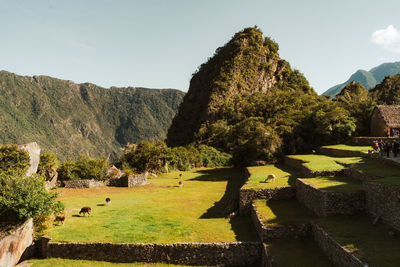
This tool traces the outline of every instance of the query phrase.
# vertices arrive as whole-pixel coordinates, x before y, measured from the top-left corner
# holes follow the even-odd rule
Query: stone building
[[[398,137],[400,132],[400,105],[378,105],[373,111],[371,119],[371,136],[376,137]]]

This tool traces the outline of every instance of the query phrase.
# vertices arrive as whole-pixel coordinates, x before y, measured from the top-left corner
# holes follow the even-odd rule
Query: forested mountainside
[[[138,142],[144,140],[152,141],[165,139],[167,130],[184,95],[182,91],[171,89],[152,89],[128,87],[124,88],[112,87],[108,89],[89,83],[77,84],[73,82],[45,76],[21,76],[4,71],[0,71],[0,121],[1,125],[0,138],[0,143],[15,143],[19,144],[36,141],[44,151],[50,151],[56,154],[62,160],[73,158],[81,154],[114,158],[121,153],[121,149],[125,144]]]
[[[305,152],[321,143],[337,142],[351,136],[357,126],[354,119],[350,117],[349,112],[337,102],[329,100],[325,97],[318,96],[310,86],[306,78],[297,70],[293,70],[288,62],[280,58],[278,53],[279,45],[268,37],[264,38],[262,32],[256,27],[245,29],[235,34],[227,44],[217,49],[214,55],[195,72],[191,80],[189,90],[183,100],[168,132],[167,141],[168,146],[196,145],[203,144],[215,147],[233,155],[234,164],[248,164],[257,160],[269,161],[284,153]]]

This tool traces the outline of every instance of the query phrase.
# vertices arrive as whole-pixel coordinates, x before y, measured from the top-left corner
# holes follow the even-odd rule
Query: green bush
[[[82,154],[77,161],[67,161],[62,164],[58,169],[59,180],[70,180],[89,179],[93,179],[103,181],[108,179],[107,170],[110,166],[109,162],[105,159],[101,158],[91,158]]]
[[[208,146],[204,145],[200,145],[198,149],[200,155],[200,159],[202,166],[207,167],[225,166],[230,164],[231,159],[231,155],[219,151],[213,147]]]
[[[54,174],[57,170],[58,166],[58,160],[56,155],[52,153],[45,153],[40,156],[40,160],[37,172],[42,175],[48,180],[52,178]]]
[[[44,184],[45,182],[43,177],[37,174],[30,177],[20,174],[0,173],[0,219],[15,220],[24,220],[28,218],[32,218],[35,219],[42,216],[47,216],[53,214],[57,214],[63,210],[64,208],[62,203],[56,201],[57,195],[58,194],[46,191]]]
[[[153,143],[144,141],[137,144],[129,145],[125,148],[124,153],[121,157],[117,165],[121,168],[126,169],[130,169],[138,173],[147,171],[162,172],[166,172],[168,166],[168,170],[176,170],[185,171],[197,167],[204,167],[225,166],[229,164],[231,157],[229,154],[221,152],[212,147],[204,145],[200,145],[197,149],[195,146],[180,147],[168,148],[164,142],[155,142]]]
[[[30,166],[30,157],[27,151],[19,149],[17,145],[12,144],[10,145],[0,145],[0,172],[11,173],[25,173]]]

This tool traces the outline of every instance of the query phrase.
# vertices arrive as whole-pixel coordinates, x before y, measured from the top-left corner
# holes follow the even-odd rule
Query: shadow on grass
[[[105,206],[105,204],[103,203],[101,204],[97,204],[97,206]]]
[[[288,183],[289,185],[294,187],[296,186],[296,182],[297,178],[301,178],[302,177],[301,172],[291,167],[287,166],[283,164],[279,164],[275,166],[285,172],[290,173],[289,177],[288,178]]]
[[[241,187],[242,187],[246,180],[243,169],[237,168],[221,168],[217,169],[203,170],[199,171],[204,174],[191,180],[210,181],[228,181],[225,192],[221,199],[213,204],[215,205],[211,207],[199,218],[205,219],[212,218],[224,218],[233,211],[237,210],[239,198],[239,191]]]
[[[272,215],[276,218],[268,220],[268,224],[280,224],[287,225],[307,223],[316,217],[313,212],[302,205],[295,199],[286,199],[284,200],[271,200],[265,201],[265,205],[267,205],[271,211]]]
[[[219,169],[201,170],[202,175],[191,180],[210,181],[228,181],[225,192],[221,199],[200,216],[201,219],[226,218],[231,213],[238,210],[239,196],[239,191],[247,179],[244,172],[244,169],[240,168],[217,168]],[[238,241],[257,241],[258,237],[250,217],[248,216],[236,216],[230,219],[231,227]]]

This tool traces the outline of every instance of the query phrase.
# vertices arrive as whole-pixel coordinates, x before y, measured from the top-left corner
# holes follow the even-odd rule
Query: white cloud
[[[371,41],[376,44],[383,46],[385,49],[399,53],[400,53],[400,31],[396,29],[393,25],[390,25],[385,29],[378,30],[372,33],[371,37]]]

